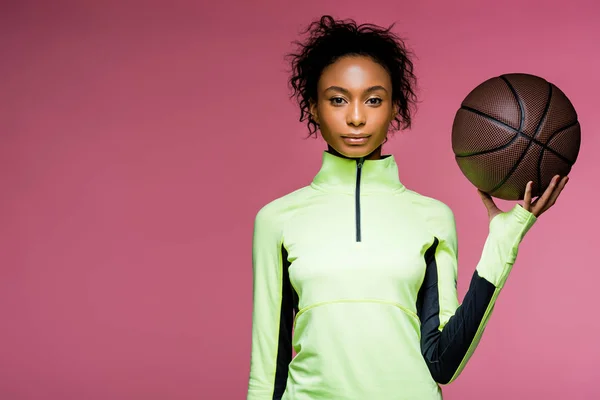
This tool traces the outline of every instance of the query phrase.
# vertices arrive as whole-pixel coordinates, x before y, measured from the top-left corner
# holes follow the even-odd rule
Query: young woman
[[[410,190],[399,181],[394,155],[382,155],[382,146],[391,127],[402,130],[411,126],[411,114],[415,102],[413,66],[403,42],[389,30],[372,25],[358,25],[353,21],[339,21],[327,16],[309,25],[310,37],[291,58],[293,73],[290,82],[299,101],[302,120],[307,120],[310,135],[319,131],[329,147],[323,154],[322,165],[311,184],[266,204],[256,215],[253,243],[253,325],[248,400],[335,400],[441,400],[440,385],[450,383],[459,375],[478,344],[495,303],[516,258],[519,244],[539,216],[555,203],[568,178],[556,177],[542,196],[532,202],[529,182],[523,204],[503,213],[487,194],[479,192],[490,217],[489,235],[462,305],[457,300],[457,241],[453,212],[443,203]],[[292,360],[292,347],[297,355]]]

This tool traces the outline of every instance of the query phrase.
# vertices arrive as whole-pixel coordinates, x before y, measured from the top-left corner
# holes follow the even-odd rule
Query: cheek
[[[391,113],[383,110],[377,110],[378,112],[371,115],[367,123],[372,126],[375,130],[380,131],[387,131],[388,127],[392,120],[392,117]]]
[[[346,116],[342,108],[323,107],[319,114],[320,124],[322,130],[328,130],[335,131],[346,126]]]

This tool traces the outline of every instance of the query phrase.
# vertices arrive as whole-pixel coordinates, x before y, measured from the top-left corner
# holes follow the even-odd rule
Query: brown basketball
[[[480,84],[467,95],[456,114],[452,129],[452,145],[456,160],[461,170],[468,180],[481,190],[497,198],[508,200],[523,200],[527,181],[533,181],[532,192],[533,197],[541,195],[547,187],[554,175],[567,176],[578,156],[580,145],[580,127],[577,114],[571,102],[559,88],[542,78],[530,74],[514,73],[492,78]]]

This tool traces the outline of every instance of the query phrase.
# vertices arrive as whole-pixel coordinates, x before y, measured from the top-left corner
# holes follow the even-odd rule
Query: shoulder
[[[412,190],[406,189],[405,193],[411,204],[420,210],[436,217],[447,218],[453,217],[453,212],[451,208],[445,203],[440,200],[424,195]]]
[[[446,236],[453,233],[455,229],[455,217],[451,208],[445,203],[440,200],[424,195],[412,190],[406,190],[405,193],[415,211],[419,213],[421,216],[425,225],[437,235]]]
[[[255,219],[255,224],[265,225],[273,227],[277,226],[281,227],[283,224],[295,210],[299,208],[310,195],[310,187],[306,186],[293,191],[270,201],[261,207],[256,214]]]

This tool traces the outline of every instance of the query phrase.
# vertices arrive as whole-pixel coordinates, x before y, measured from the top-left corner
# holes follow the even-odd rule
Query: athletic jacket
[[[324,151],[321,168],[311,184],[277,199],[260,209],[255,218],[253,242],[253,302],[251,359],[247,400],[254,400],[438,400],[442,398],[441,385],[452,382],[460,374],[480,340],[497,298],[516,259],[519,244],[537,218],[519,205],[497,216],[490,223],[488,236],[467,293],[460,306],[457,296],[457,239],[453,213],[444,203],[407,189],[399,180],[397,164],[391,154],[378,160],[346,159]],[[296,353],[292,360],[292,347]]]

